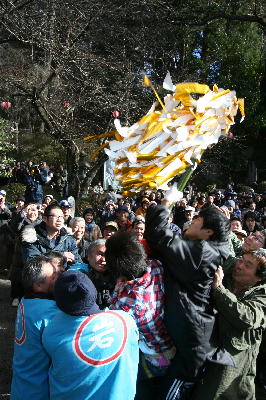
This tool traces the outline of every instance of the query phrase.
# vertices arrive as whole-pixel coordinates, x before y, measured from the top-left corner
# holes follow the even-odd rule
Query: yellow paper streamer
[[[228,135],[230,126],[234,124],[234,117],[239,107],[243,120],[245,116],[244,107],[244,99],[237,100],[233,91],[220,89],[215,84],[212,91],[207,85],[192,82],[178,84],[173,87],[174,92],[166,97],[167,101],[163,103],[148,77],[144,76],[143,85],[151,87],[161,106],[161,110],[156,110],[145,115],[136,123],[126,130],[126,137],[122,137],[116,130],[96,136],[88,136],[85,140],[115,136],[115,142],[106,142],[93,153],[94,157],[103,147],[110,159],[115,161],[115,175],[126,196],[133,196],[138,190],[166,188],[169,181],[175,176],[180,175],[185,172],[187,168],[200,162],[202,154],[206,148],[217,143],[220,135]],[[195,100],[191,95],[193,93],[200,95],[199,100]],[[197,103],[201,99],[199,108],[200,112],[197,112]],[[147,149],[146,155],[142,149]],[[121,147],[117,143],[121,141]]]

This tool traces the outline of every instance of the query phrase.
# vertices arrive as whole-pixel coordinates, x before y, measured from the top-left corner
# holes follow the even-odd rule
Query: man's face
[[[88,257],[88,261],[90,266],[95,270],[99,272],[105,272],[106,270],[105,252],[106,248],[105,246],[96,246]]]
[[[231,223],[231,231],[238,230],[242,230],[242,226],[240,221],[236,220],[233,220]]]
[[[17,203],[17,207],[19,208],[23,208],[25,203],[23,200],[18,200]]]
[[[122,211],[117,211],[116,213],[116,217],[119,222],[124,223],[128,220],[128,214],[129,216],[128,212],[121,210]]]
[[[184,235],[186,239],[193,240],[208,240],[211,234],[212,233],[210,229],[201,228],[203,227],[203,222],[204,222],[203,218],[199,216],[199,217],[193,219],[190,226],[189,226]]]
[[[131,204],[128,202],[124,202],[124,206],[126,206],[129,211],[131,208]]]
[[[208,196],[208,200],[207,200],[209,204],[213,204],[214,200],[214,197],[212,196]]]
[[[264,234],[259,231],[256,231],[246,238],[243,245],[243,250],[246,251],[255,250],[259,248],[264,248],[265,244],[265,238]]]
[[[62,207],[62,211],[64,216],[64,219],[67,220],[71,213],[71,208],[69,207]]]
[[[254,202],[250,204],[249,207],[250,210],[255,211],[256,207],[256,202],[255,204]]]
[[[60,274],[64,271],[64,267],[63,267],[58,259],[50,263],[43,263],[42,269],[43,273],[42,274],[44,278],[42,283],[36,284],[34,284],[34,291],[43,293],[52,294],[53,292],[54,286],[56,281]]]
[[[194,215],[194,211],[192,210],[189,210],[185,211],[185,217],[187,221],[191,221]]]
[[[104,229],[103,234],[103,238],[106,239],[110,238],[113,235],[118,231],[113,227],[111,226],[106,226]]]
[[[73,223],[72,228],[73,236],[78,240],[82,239],[83,235],[84,237],[85,229],[85,223],[81,221],[77,221]]]
[[[86,222],[87,223],[91,223],[93,220],[93,214],[92,213],[88,213],[86,214],[85,214],[84,218]]]
[[[133,230],[135,233],[138,239],[138,240],[142,239],[144,234],[145,228],[145,224],[143,223],[138,223],[138,224],[134,226]]]
[[[43,219],[46,225],[47,230],[54,231],[60,231],[61,229],[64,225],[64,217],[63,212],[61,209],[57,208],[50,210],[50,215],[46,217],[45,215],[43,218]]]
[[[256,275],[257,269],[258,271],[259,264],[258,260],[251,254],[245,254],[241,259],[237,261],[234,267],[232,275],[234,282],[243,287],[253,286],[262,279]]]
[[[253,231],[255,226],[255,220],[251,218],[247,218],[246,220],[246,224],[249,230],[249,231]]]
[[[1,195],[0,196],[0,205],[4,205],[5,203],[5,196]]]
[[[35,204],[31,204],[27,206],[26,211],[26,215],[29,220],[34,221],[38,218],[39,213],[37,207],[37,205]]]

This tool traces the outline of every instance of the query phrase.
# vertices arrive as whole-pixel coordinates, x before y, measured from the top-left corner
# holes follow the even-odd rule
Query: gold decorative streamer
[[[116,119],[116,126],[119,131],[113,131],[97,136],[89,136],[83,140],[90,140],[96,138],[112,137],[116,138],[102,145],[93,153],[94,157],[103,147],[111,160],[115,161],[116,166],[114,171],[116,178],[123,189],[125,196],[133,196],[136,191],[148,189],[167,189],[167,183],[175,176],[183,174],[201,161],[201,157],[206,148],[217,143],[220,135],[228,135],[230,126],[234,124],[234,118],[239,107],[243,120],[245,116],[243,99],[236,99],[235,92],[223,89],[214,84],[213,91],[206,85],[192,82],[173,85],[173,93],[166,96],[163,103],[148,77],[144,76],[143,85],[151,87],[162,108],[148,113],[132,126],[128,128],[122,128]],[[197,101],[192,97],[191,93],[199,95]],[[170,75],[168,73],[168,85],[163,86],[169,88]]]

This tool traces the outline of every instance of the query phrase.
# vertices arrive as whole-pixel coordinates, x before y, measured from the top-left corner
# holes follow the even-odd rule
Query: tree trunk
[[[67,146],[66,147],[67,153],[66,159],[68,176],[68,196],[73,196],[74,198],[78,198],[80,193],[80,189],[79,168],[79,164],[80,152],[77,145],[76,145],[74,141],[70,140],[66,140],[68,141],[63,141],[63,145]]]

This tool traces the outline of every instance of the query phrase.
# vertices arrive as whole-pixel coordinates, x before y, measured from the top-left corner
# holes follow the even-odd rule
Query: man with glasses
[[[45,254],[50,251],[57,251],[63,253],[66,262],[73,263],[71,262],[81,263],[82,261],[78,252],[78,248],[75,240],[72,235],[69,235],[64,227],[64,217],[63,212],[58,205],[53,204],[46,207],[43,216],[43,220],[37,227],[27,226],[22,233],[22,247],[23,261],[25,262],[31,258],[41,254]]]

